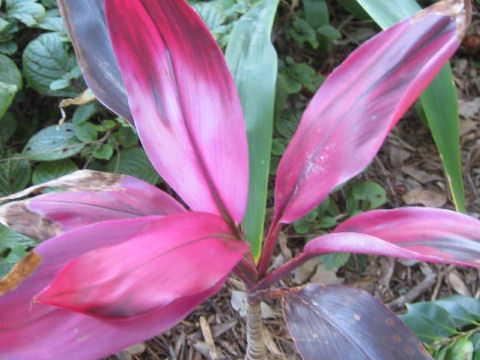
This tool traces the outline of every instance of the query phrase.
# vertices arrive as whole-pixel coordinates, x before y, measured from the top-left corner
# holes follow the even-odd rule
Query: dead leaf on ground
[[[403,172],[423,184],[426,184],[431,182],[437,179],[438,177],[428,173],[424,171],[413,165],[405,165],[401,167],[402,172]]]
[[[310,282],[314,283],[331,284],[343,284],[345,279],[337,277],[335,269],[331,269],[327,270],[325,267],[325,265],[321,263],[317,267],[315,272],[313,276],[311,277]]]
[[[479,113],[480,109],[480,97],[478,97],[470,101],[468,101],[461,99],[458,100],[459,106],[459,115],[464,118],[467,119],[475,118],[475,116]]]
[[[416,205],[420,204],[429,207],[435,207],[437,208],[442,207],[446,204],[447,200],[445,194],[439,192],[431,189],[426,189],[418,188],[409,191],[402,196],[403,199],[407,205]]]
[[[313,275],[316,268],[320,263],[320,261],[318,257],[307,261],[293,271],[294,276],[293,281],[296,285],[301,285],[307,282],[308,279]]]
[[[460,274],[455,270],[451,270],[447,275],[446,279],[449,284],[458,294],[471,297],[471,294],[469,290],[461,278]]]
[[[409,157],[410,159],[410,152],[396,146],[390,146],[389,149],[389,156],[390,162],[393,167],[398,167],[405,163],[405,162]]]

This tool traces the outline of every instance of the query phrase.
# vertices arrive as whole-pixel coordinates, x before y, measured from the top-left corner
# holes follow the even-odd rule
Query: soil
[[[363,259],[355,256],[348,266],[328,271],[317,261],[302,269],[302,274],[293,274],[280,285],[297,286],[313,281],[343,283],[361,288],[373,294],[397,312],[405,311],[405,302],[432,300],[454,293],[480,297],[479,270],[448,265],[430,264],[371,256],[366,266],[354,265]],[[379,154],[360,179],[377,181],[387,190],[388,208],[410,205],[423,205],[454,209],[448,189],[440,159],[428,129],[412,109],[391,133]],[[172,360],[229,359],[243,359],[246,347],[244,318],[231,307],[232,292],[243,290],[242,282],[232,276],[220,292],[205,302],[193,313],[175,327],[144,344],[140,344],[119,353],[108,359],[168,359]],[[474,11],[468,38],[451,62],[460,101],[460,124],[463,170],[468,214],[480,218],[480,13],[478,7]],[[340,63],[350,51],[356,47],[363,38],[379,30],[372,22],[356,20],[341,9],[334,6],[332,24],[342,30],[343,39],[335,42],[332,51],[327,54],[318,54],[310,49],[293,48],[281,27],[288,23],[288,15],[299,5],[296,1],[284,2],[281,6],[280,15],[274,32],[275,44],[281,57],[294,54],[295,59],[307,62],[320,71],[327,72]],[[270,359],[300,359],[290,338],[282,318],[280,301],[268,301],[270,317],[264,320],[268,351]],[[274,257],[276,263],[300,252],[305,240],[294,236],[289,227],[284,229],[284,241]],[[307,97],[301,94],[297,100],[307,102]]]

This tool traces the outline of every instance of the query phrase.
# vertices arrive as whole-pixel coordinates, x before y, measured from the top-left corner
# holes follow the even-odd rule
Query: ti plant
[[[83,170],[3,198],[0,219],[7,227],[44,241],[16,265],[0,284],[0,358],[9,360],[54,359],[97,359],[163,332],[178,323],[199,304],[219,290],[232,271],[245,282],[248,294],[247,329],[247,359],[265,359],[259,303],[264,298],[282,298],[286,324],[303,359],[429,359],[429,354],[401,320],[368,293],[351,287],[312,284],[297,288],[274,288],[275,283],[309,258],[332,252],[365,253],[480,267],[480,221],[452,211],[426,208],[407,208],[371,211],[352,217],[329,234],[310,240],[301,254],[273,271],[268,270],[281,225],[296,221],[318,205],[332,189],[361,172],[373,158],[390,130],[457,48],[469,22],[469,6],[458,0],[445,0],[384,31],[358,48],[329,76],[306,109],[295,136],[280,161],[275,188],[275,212],[258,260],[252,256],[241,225],[247,202],[249,170],[247,140],[240,102],[222,53],[198,15],[182,0],[115,0],[80,2],[73,0],[58,1],[87,82],[101,102],[131,122],[155,168],[187,206],[157,188],[130,176]],[[103,45],[97,48],[90,47],[90,41]]]

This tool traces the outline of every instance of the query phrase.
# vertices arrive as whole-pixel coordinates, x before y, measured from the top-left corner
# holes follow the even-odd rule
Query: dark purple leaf
[[[423,360],[431,358],[420,342],[401,320],[384,305],[365,291],[346,286],[313,284],[300,288],[295,288],[285,294],[283,304],[285,319],[290,333],[298,349],[304,360],[335,360],[339,359],[358,360]]]

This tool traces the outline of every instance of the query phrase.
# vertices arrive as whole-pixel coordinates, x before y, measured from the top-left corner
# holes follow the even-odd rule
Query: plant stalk
[[[263,334],[263,330],[261,312],[260,301],[252,301],[248,301],[246,322],[247,334],[247,348],[245,360],[266,360],[266,353],[265,340]]]

